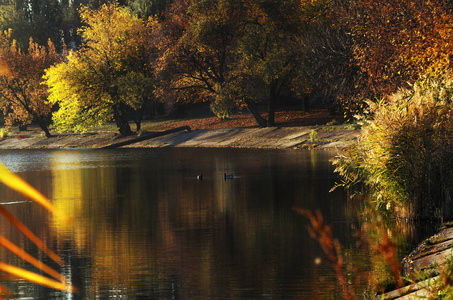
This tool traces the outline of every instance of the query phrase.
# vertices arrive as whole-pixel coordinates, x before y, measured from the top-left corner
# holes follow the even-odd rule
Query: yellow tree
[[[47,101],[47,88],[41,83],[44,70],[53,64],[61,60],[60,56],[55,50],[53,43],[49,40],[47,47],[38,45],[30,39],[28,51],[23,51],[17,47],[16,41],[11,38],[11,31],[7,31],[0,34],[0,59],[5,65],[8,71],[0,75],[0,87],[1,107],[5,115],[5,119],[6,125],[12,125],[17,122],[20,126],[29,124],[33,121],[36,121],[47,137],[51,136],[48,127],[46,119],[50,114],[51,110],[51,106]]]
[[[147,24],[115,5],[102,5],[99,10],[91,10],[85,7],[80,10],[82,21],[87,25],[78,30],[85,44],[78,51],[70,53],[66,61],[47,69],[44,79],[50,88],[49,102],[59,104],[59,110],[53,114],[53,120],[56,127],[61,130],[85,131],[90,126],[114,120],[120,133],[125,136],[132,133],[128,120],[128,111],[140,109],[145,102],[151,99],[154,81],[150,75],[150,63],[153,55],[152,38],[149,31],[156,23],[151,19]]]

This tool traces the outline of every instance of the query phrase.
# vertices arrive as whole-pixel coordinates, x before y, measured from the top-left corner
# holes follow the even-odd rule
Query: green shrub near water
[[[362,186],[382,210],[402,217],[453,218],[453,205],[452,201],[453,185],[453,81],[449,75],[438,79],[426,79],[417,83],[409,90],[401,90],[384,100],[369,104],[368,118],[363,118],[364,124],[357,144],[338,157],[334,163],[343,179],[342,184],[348,187]]]

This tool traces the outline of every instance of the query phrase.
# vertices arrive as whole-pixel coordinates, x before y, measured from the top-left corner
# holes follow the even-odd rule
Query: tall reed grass
[[[351,189],[359,186],[367,192],[383,212],[401,217],[453,219],[453,83],[452,76],[446,75],[436,79],[430,78],[422,80],[413,85],[411,89],[402,90],[378,102],[368,102],[369,110],[365,117],[360,117],[363,122],[362,132],[356,144],[335,160],[336,170],[344,178],[340,184]]]

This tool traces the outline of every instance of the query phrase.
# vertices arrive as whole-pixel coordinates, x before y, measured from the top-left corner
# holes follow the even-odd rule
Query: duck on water
[[[224,177],[225,181],[227,179],[233,179],[234,177],[234,175],[232,174],[228,174],[224,173]]]
[[[234,179],[234,175],[232,174],[228,174],[224,173],[223,176],[225,180],[228,179]],[[203,180],[203,174],[199,174],[201,175],[197,175],[196,178],[198,180]]]

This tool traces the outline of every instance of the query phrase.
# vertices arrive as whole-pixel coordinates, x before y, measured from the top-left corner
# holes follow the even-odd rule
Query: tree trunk
[[[262,127],[267,127],[267,122],[259,113],[254,103],[248,100],[245,100],[247,107],[247,108],[252,115],[255,119],[258,125]]]
[[[267,125],[270,126],[275,126],[275,114],[277,103],[280,93],[281,87],[279,87],[279,81],[280,80],[276,79],[271,82],[269,87],[270,89],[269,93],[268,108],[268,118]]]
[[[128,136],[132,134],[132,131],[128,122],[124,117],[118,117],[120,118],[116,118],[116,122],[119,133],[124,136]]]
[[[304,112],[309,113],[310,111],[310,100],[309,96],[305,95],[302,100],[303,102],[303,108]]]
[[[271,96],[268,103],[268,116],[267,125],[270,126],[275,126],[275,116],[276,104],[277,100],[274,95],[271,94]]]
[[[141,129],[141,120],[135,120],[136,128],[136,132],[140,131]]]
[[[140,110],[134,110],[134,122],[136,126],[136,132],[140,131],[141,127],[141,123],[143,116],[142,109],[138,109]]]
[[[48,138],[52,137],[52,136],[49,131],[48,127],[44,119],[40,116],[39,115],[36,119],[40,128],[44,131],[46,137]]]
[[[141,128],[141,121],[143,120],[143,116],[145,111],[147,102],[145,101],[138,110],[134,110],[134,121],[136,125],[136,132],[138,132]]]
[[[115,106],[117,105],[113,106],[114,113],[114,117],[119,133],[124,136],[128,136],[132,134],[132,131],[129,124],[127,120],[125,111],[121,105]]]

